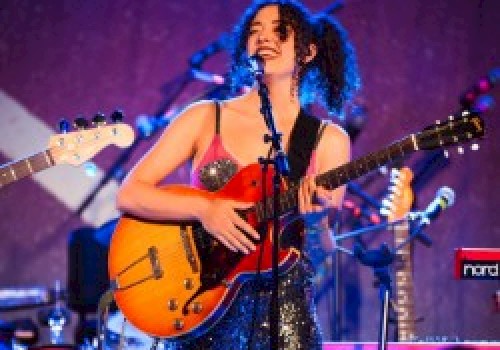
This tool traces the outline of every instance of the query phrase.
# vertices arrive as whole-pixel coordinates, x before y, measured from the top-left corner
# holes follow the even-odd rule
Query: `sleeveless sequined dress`
[[[202,336],[184,341],[165,341],[164,348],[168,350],[226,350],[269,349],[269,308],[271,293],[271,279],[261,275],[259,280],[255,279],[245,282],[234,301],[224,316],[206,333]],[[280,349],[292,350],[301,349],[314,350],[321,349],[321,336],[317,320],[315,307],[313,302],[312,279],[314,272],[305,247],[302,257],[290,271],[284,275],[280,276],[279,285],[280,324],[279,340]],[[216,133],[209,147],[197,168],[192,171],[191,184],[199,188],[214,191],[222,187],[241,167],[233,156],[224,148],[219,131],[220,115],[217,109]],[[309,174],[314,167],[314,150],[308,170]]]

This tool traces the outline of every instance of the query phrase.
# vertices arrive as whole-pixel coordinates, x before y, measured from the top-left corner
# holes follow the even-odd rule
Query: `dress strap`
[[[315,143],[313,149],[315,150],[317,147],[324,131],[327,125],[327,123],[323,121],[322,121],[316,137]]]
[[[221,110],[219,101],[215,100],[214,102],[215,104],[216,112],[215,129],[215,134],[218,135],[220,134],[220,122]]]

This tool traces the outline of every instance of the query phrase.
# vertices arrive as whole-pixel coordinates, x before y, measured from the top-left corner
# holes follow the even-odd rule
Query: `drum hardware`
[[[64,327],[70,323],[71,316],[69,310],[64,305],[65,295],[65,291],[61,288],[60,281],[56,281],[54,291],[54,295],[55,303],[53,307],[43,309],[38,312],[38,320],[41,325],[49,327],[50,333],[50,343],[55,345],[64,343],[63,334]]]

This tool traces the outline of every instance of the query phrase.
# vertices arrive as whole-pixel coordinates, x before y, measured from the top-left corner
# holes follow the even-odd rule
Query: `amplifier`
[[[500,342],[466,342],[446,343],[432,342],[434,343],[422,342],[395,342],[393,343],[388,343],[387,349],[390,350],[500,350]],[[378,346],[377,342],[327,342],[323,344],[323,350],[377,350]]]

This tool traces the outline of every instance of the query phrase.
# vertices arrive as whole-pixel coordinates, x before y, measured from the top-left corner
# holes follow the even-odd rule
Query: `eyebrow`
[[[262,26],[262,22],[258,21],[252,21],[250,25],[250,27],[255,26],[260,26],[258,25]],[[273,19],[272,24],[280,24],[284,21],[280,20],[274,20]]]

